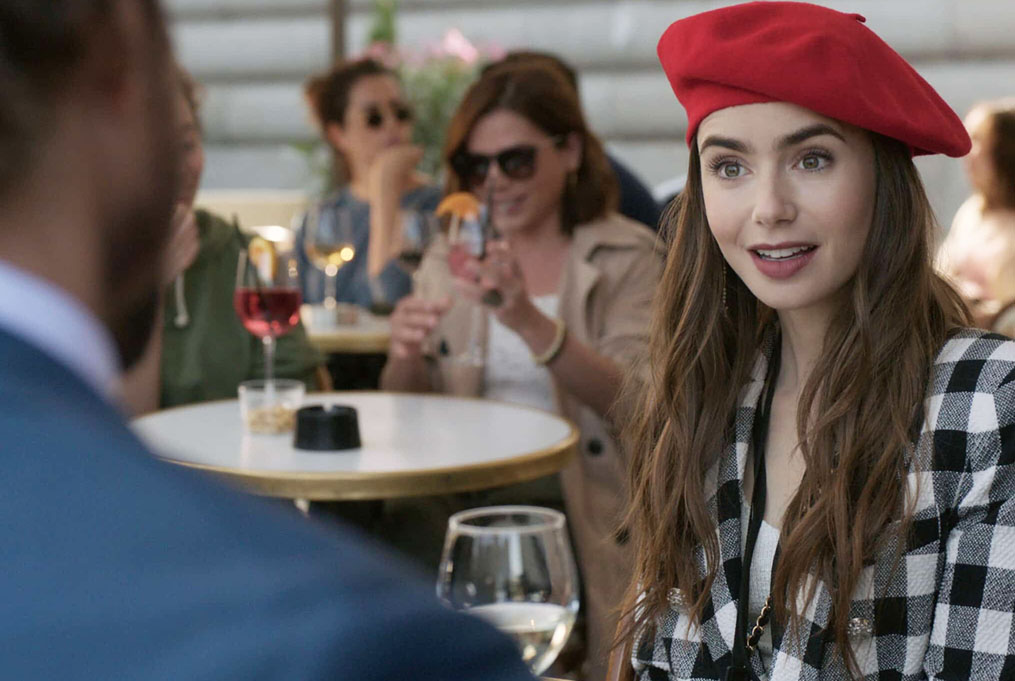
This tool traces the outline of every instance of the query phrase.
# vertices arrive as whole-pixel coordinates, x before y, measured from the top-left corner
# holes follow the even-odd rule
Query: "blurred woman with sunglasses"
[[[583,576],[588,648],[588,678],[602,678],[614,621],[610,613],[619,602],[626,573],[624,538],[616,533],[624,496],[623,469],[613,432],[618,410],[614,409],[624,371],[634,365],[647,345],[651,300],[662,268],[662,255],[649,228],[616,214],[617,187],[600,142],[589,132],[574,91],[556,72],[534,64],[508,65],[491,68],[468,90],[451,123],[444,153],[450,168],[447,191],[469,190],[489,203],[492,225],[502,238],[489,244],[484,258],[467,261],[454,282],[460,294],[453,308],[412,297],[401,300],[392,317],[392,345],[381,382],[385,389],[424,391],[439,389],[446,384],[426,356],[423,340],[431,335],[439,354],[455,346],[470,315],[455,312],[484,301],[490,311],[488,328],[479,335],[485,346],[485,397],[525,403],[563,414],[581,427],[580,453],[559,477]],[[433,244],[419,272],[426,275],[429,261],[444,257],[445,242]]]
[[[375,303],[393,303],[411,290],[410,275],[399,267],[396,260],[401,250],[400,212],[405,210],[432,211],[440,197],[439,189],[415,169],[422,156],[422,149],[411,143],[413,115],[395,73],[372,58],[339,63],[326,72],[308,80],[304,91],[325,140],[334,151],[339,162],[340,188],[317,206],[319,218],[317,240],[323,242],[328,239],[340,219],[350,220],[354,239],[355,257],[337,271],[337,300],[368,307]],[[310,263],[303,248],[301,253],[304,300],[319,303],[324,297],[324,273]],[[297,237],[302,244],[308,226],[305,219]]]

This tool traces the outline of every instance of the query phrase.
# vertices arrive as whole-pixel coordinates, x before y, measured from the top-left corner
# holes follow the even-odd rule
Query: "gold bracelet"
[[[537,355],[533,353],[532,360],[539,365],[546,365],[558,356],[563,347],[567,330],[565,322],[561,319],[555,317],[554,322],[556,327],[555,336],[551,344],[548,349]]]

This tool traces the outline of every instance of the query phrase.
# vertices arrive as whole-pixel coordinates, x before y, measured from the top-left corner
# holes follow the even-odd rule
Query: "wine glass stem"
[[[336,299],[337,293],[337,269],[332,270],[332,265],[326,270],[325,281],[325,294],[324,305],[328,308],[334,308],[337,303]]]
[[[265,382],[270,385],[274,377],[274,362],[275,340],[273,335],[269,333],[262,338],[264,351],[265,371]]]

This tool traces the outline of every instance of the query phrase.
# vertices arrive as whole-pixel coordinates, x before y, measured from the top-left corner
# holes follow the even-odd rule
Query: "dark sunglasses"
[[[382,108],[376,105],[371,105],[365,109],[365,122],[368,128],[376,130],[381,128],[384,124],[386,116]],[[407,123],[412,121],[413,117],[413,113],[410,107],[404,104],[398,103],[392,103],[390,107],[390,113],[398,123]]]
[[[491,155],[474,154],[463,150],[455,154],[451,160],[451,167],[465,184],[473,186],[483,184],[489,172],[491,163],[496,162],[502,174],[513,180],[523,180],[531,178],[535,174],[538,146],[530,144],[511,147]],[[561,148],[567,136],[559,135],[551,138],[552,145]]]

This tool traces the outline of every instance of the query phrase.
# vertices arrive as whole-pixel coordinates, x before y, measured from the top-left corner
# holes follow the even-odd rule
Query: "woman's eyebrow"
[[[818,123],[803,128],[781,138],[776,148],[782,150],[796,145],[813,137],[824,135],[830,135],[835,137],[844,142],[846,141],[844,137],[841,133],[831,126],[823,123]]]
[[[709,136],[700,144],[699,154],[703,152],[709,147],[714,146],[725,148],[734,151],[742,153],[749,153],[751,150],[750,146],[743,142],[734,138],[718,136]]]
[[[811,138],[823,135],[831,135],[844,142],[846,141],[843,135],[832,126],[822,123],[817,123],[800,129],[781,138],[776,145],[776,149],[781,150],[791,147]],[[735,138],[713,135],[705,138],[700,146],[699,153],[703,152],[708,148],[712,146],[720,147],[741,153],[751,153],[752,147],[748,144]]]

